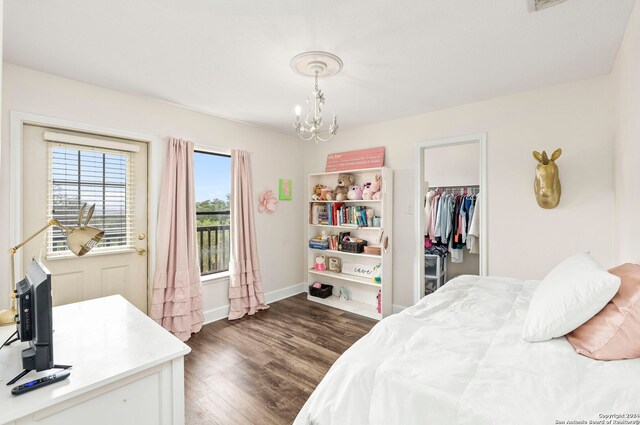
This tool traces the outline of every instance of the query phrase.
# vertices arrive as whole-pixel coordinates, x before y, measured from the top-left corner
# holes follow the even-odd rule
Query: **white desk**
[[[22,371],[20,352],[28,345],[17,342],[0,350],[0,424],[36,424],[40,425],[75,424],[100,424],[173,425],[184,424],[184,367],[183,356],[190,352],[190,348],[161,327],[120,296],[112,296],[53,308],[54,346],[54,363],[73,365],[70,378],[19,396],[11,396],[11,387],[54,372],[30,373],[12,386],[6,386],[6,382]],[[12,326],[0,327],[0,345],[16,329]]]

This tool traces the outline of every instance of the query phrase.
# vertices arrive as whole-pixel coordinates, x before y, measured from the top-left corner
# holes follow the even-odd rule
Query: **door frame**
[[[414,263],[416,267],[414,273],[414,302],[418,302],[423,296],[421,289],[424,273],[424,218],[423,209],[425,189],[424,166],[424,150],[430,148],[479,143],[480,151],[479,159],[480,181],[479,189],[482,197],[480,204],[480,212],[482,219],[480,223],[480,256],[479,261],[480,265],[479,276],[486,276],[488,272],[487,238],[488,221],[487,208],[488,193],[487,180],[487,133],[481,133],[417,142],[415,149],[415,207],[415,226],[414,230],[415,238],[414,242],[415,252]]]
[[[157,220],[160,184],[159,180],[161,161],[159,137],[91,124],[61,119],[43,115],[10,110],[10,181],[9,185],[10,207],[9,225],[10,229],[10,246],[14,246],[23,240],[22,223],[23,203],[23,125],[31,125],[49,127],[65,130],[89,133],[102,136],[120,138],[146,143],[148,148],[147,159],[147,191],[148,195],[147,216],[147,253],[147,309],[150,311],[153,272],[156,264],[155,251]],[[23,273],[22,251],[15,253],[16,270],[19,274]]]

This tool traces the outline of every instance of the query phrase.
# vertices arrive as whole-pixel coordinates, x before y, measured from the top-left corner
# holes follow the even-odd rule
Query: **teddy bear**
[[[346,173],[341,173],[343,174],[339,174],[336,189],[335,187],[334,196],[335,200],[339,201],[343,201],[347,199],[347,195],[349,191],[350,186],[354,185],[355,181],[354,176]]]
[[[380,200],[383,198],[383,194],[381,190],[382,183],[381,176],[376,174],[374,182],[372,182],[370,187],[371,191],[371,199],[374,200]]]
[[[363,192],[359,185],[351,185],[347,194],[347,198],[350,200],[359,200],[363,199]]]
[[[327,186],[319,184],[318,184],[314,186],[312,194],[312,200],[317,201],[322,199],[322,189],[326,189],[328,187]]]

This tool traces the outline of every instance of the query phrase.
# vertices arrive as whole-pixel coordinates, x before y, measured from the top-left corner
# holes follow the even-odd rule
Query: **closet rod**
[[[474,188],[479,188],[479,185],[463,185],[461,186],[429,186],[429,189],[455,189]]]

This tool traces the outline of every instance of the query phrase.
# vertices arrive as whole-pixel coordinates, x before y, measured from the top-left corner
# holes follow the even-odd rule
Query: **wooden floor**
[[[270,308],[255,315],[231,322],[223,320],[206,325],[186,343],[193,349],[185,358],[186,425],[209,424],[291,424],[304,403],[339,355],[370,330],[376,321],[308,301],[305,294],[301,294],[272,304]]]

